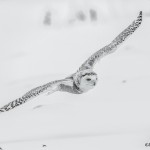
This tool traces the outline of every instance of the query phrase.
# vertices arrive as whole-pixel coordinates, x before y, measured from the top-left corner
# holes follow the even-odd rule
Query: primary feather
[[[83,63],[79,69],[79,71],[87,69],[93,69],[94,64],[98,61],[103,57],[109,54],[114,52],[118,47],[121,44],[139,27],[142,21],[142,12],[141,10],[136,20],[132,22],[132,24],[130,25],[122,32],[109,44],[104,47],[96,52]]]

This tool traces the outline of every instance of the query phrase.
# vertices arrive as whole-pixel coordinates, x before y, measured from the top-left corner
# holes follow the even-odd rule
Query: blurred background
[[[150,0],[91,0],[43,0],[15,0],[11,1],[7,0],[0,0],[0,40],[1,41],[0,48],[1,55],[0,56],[1,78],[2,82],[8,83],[12,80],[16,80],[28,77],[28,76],[48,73],[68,73],[76,70],[83,61],[94,52],[112,40],[116,36],[135,19],[141,9],[144,13],[144,21],[148,21],[150,16]],[[150,32],[145,30],[142,32],[138,32],[134,39],[131,38],[126,45],[138,38],[143,42],[142,38],[139,38],[143,32],[147,33]],[[144,42],[145,46],[149,42]],[[69,69],[69,64],[72,69]],[[143,51],[147,51],[146,49],[142,50]]]
[[[99,82],[96,88],[88,93],[78,96],[65,93],[55,93],[49,96],[41,96],[5,114],[0,114],[0,144],[8,149],[31,149],[30,145],[32,145],[32,149],[41,149],[34,139],[47,143],[51,149],[72,149],[92,149],[97,150],[101,148],[104,150],[112,148],[117,149],[145,149],[144,142],[150,142],[150,129],[149,112],[150,96],[149,92],[150,86],[150,47],[149,43],[150,37],[150,0],[0,0],[0,99],[0,107],[11,101],[21,96],[32,88],[54,80],[61,79],[75,72],[86,59],[92,54],[110,42],[131,23],[138,15],[139,11],[143,10],[143,22],[139,29],[125,42],[120,47],[114,54],[110,55],[103,59],[96,65],[95,70],[99,76]],[[28,143],[19,145],[19,141],[31,141]]]

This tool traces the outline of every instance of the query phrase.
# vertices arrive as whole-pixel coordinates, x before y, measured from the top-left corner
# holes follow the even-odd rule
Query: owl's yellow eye
[[[89,78],[85,79],[88,81],[91,81],[91,79]]]

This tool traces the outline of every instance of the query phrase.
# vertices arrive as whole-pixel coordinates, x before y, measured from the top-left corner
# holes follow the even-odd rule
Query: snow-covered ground
[[[95,70],[99,76],[99,82],[95,88],[89,92],[82,95],[74,95],[67,93],[60,93],[58,92],[48,96],[42,95],[15,109],[9,112],[0,114],[0,147],[4,150],[45,150],[101,150],[99,149],[108,150],[113,149],[118,150],[122,149],[141,150],[146,148],[144,143],[150,143],[150,122],[149,118],[150,110],[149,108],[150,104],[150,46],[149,42],[150,38],[150,1],[146,0],[132,1],[111,0],[103,1],[98,0],[90,1],[75,1],[71,0],[57,1],[33,1],[14,0],[13,2],[8,0],[4,1],[0,0],[0,5],[0,87],[0,107],[19,97],[29,90],[44,83],[54,80],[63,78],[75,72],[78,68],[92,53],[106,45],[136,18],[139,10],[144,10],[144,15],[143,22],[141,26],[115,53],[104,58],[96,65]],[[91,22],[88,10],[92,7],[97,13],[97,19]],[[52,14],[50,25],[43,23],[47,12],[51,12]],[[79,17],[75,15],[82,10],[85,13]],[[84,14],[86,19],[83,19]]]

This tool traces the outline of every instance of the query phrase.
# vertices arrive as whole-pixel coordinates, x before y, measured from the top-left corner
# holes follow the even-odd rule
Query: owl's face
[[[94,88],[97,83],[98,80],[97,75],[96,73],[89,69],[90,70],[86,70],[78,72],[75,78],[75,84],[82,90],[80,91],[86,92],[91,89]]]

